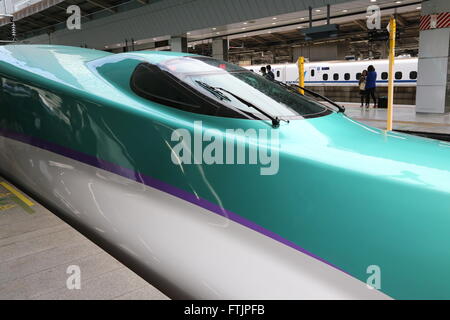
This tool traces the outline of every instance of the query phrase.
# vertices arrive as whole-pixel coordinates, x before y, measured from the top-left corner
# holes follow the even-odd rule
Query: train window
[[[381,75],[381,79],[383,80],[387,80],[388,78],[388,72],[382,72]]]
[[[415,71],[411,71],[409,74],[409,78],[414,80],[417,79],[417,72]]]
[[[333,76],[333,80],[337,81],[338,79],[339,81],[339,74],[338,73],[334,73]]]
[[[135,69],[131,77],[130,86],[137,95],[148,100],[156,102],[164,106],[175,108],[194,113],[233,118],[265,119],[264,113],[244,102],[249,101],[256,106],[263,106],[268,114],[280,117],[316,117],[332,113],[326,107],[315,101],[292,92],[275,83],[247,70],[223,61],[204,57],[183,57],[165,60],[157,64],[141,63]],[[198,70],[208,70],[209,72],[198,72]]]
[[[311,69],[311,77],[314,77],[315,75],[315,70],[313,69]]]
[[[279,77],[280,77],[280,72],[278,69],[276,72],[276,76]]]
[[[131,86],[134,92],[143,98],[186,111],[197,113],[212,115],[216,113],[218,107],[213,104],[207,103],[197,96],[192,94],[178,81],[174,81],[176,78],[167,72],[165,72],[155,65],[147,63],[142,63],[136,67],[131,79]]]
[[[328,80],[328,74],[324,73],[326,74],[323,74],[323,80],[326,81]]]
[[[398,80],[402,79],[402,72],[398,72],[400,71],[396,72],[395,73],[395,79]]]
[[[344,79],[347,81],[350,80],[350,74],[349,73],[345,73],[344,75]]]
[[[360,81],[359,80],[361,76],[361,73],[356,73],[356,80]]]

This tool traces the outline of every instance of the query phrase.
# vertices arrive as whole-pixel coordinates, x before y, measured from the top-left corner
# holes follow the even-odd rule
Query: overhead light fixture
[[[346,9],[345,9],[341,11],[345,13],[349,11]]]
[[[298,26],[297,29],[301,29],[302,27],[303,26]]]
[[[314,10],[317,12],[321,12],[321,10],[319,9]]]
[[[249,23],[245,22],[242,24],[246,25]]]
[[[276,17],[271,18],[274,20],[275,20],[278,18]]]
[[[212,30],[216,30],[218,28],[214,27],[213,26]]]
[[[247,28],[243,27],[240,29],[244,30]]]
[[[275,25],[276,23],[277,22],[273,22],[272,25]]]
[[[401,2],[403,1],[397,1],[394,3],[399,4],[403,3]]]
[[[370,0],[370,2],[376,2],[378,0]]]
[[[192,33],[188,32],[187,31],[187,35],[190,35]]]
[[[421,6],[419,6],[415,9],[417,10],[421,10]]]
[[[221,34],[219,33],[221,32],[216,32],[217,35]]]
[[[272,32],[270,31],[266,32],[270,34]]]

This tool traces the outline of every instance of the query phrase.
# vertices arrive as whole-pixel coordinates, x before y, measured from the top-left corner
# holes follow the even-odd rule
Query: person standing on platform
[[[359,107],[363,108],[364,107],[364,103],[366,99],[366,84],[367,70],[363,70],[360,76],[359,81],[359,88],[360,92],[361,106]]]
[[[267,65],[266,68],[267,72],[266,77],[268,80],[273,81],[275,80],[275,76],[271,69],[271,65]]]
[[[265,68],[264,66],[260,68],[260,72],[262,76],[266,78],[267,76],[266,66]]]
[[[378,107],[377,106],[376,93],[376,82],[377,74],[373,65],[370,65],[367,70],[368,70],[367,76],[366,79],[366,84],[365,88],[366,92],[366,107],[369,108],[370,106],[370,98],[371,96],[374,102],[374,108]]]

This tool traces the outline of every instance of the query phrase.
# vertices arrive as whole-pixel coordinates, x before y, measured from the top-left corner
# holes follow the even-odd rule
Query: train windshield
[[[229,63],[211,58],[203,57],[183,57],[167,60],[157,65],[161,68],[170,73],[191,87],[222,103],[229,104],[241,111],[264,117],[264,114],[287,119],[300,117],[305,118],[325,115],[330,113],[328,108],[314,100],[287,90],[281,86],[251,71]]]

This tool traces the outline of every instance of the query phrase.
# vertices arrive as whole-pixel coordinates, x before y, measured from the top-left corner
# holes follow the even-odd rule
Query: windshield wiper
[[[220,91],[204,82],[196,80],[195,82],[199,84],[200,86],[208,91],[221,100],[226,100],[231,101],[231,99],[230,99]]]
[[[328,98],[316,92],[309,89],[307,89],[298,85],[294,84],[289,85],[279,81],[275,81],[275,82],[284,87],[299,94],[298,90],[295,89],[291,86],[294,86],[299,89],[303,90],[320,99],[322,99],[326,101],[336,107],[339,111],[340,112],[344,113],[345,111],[345,107],[340,105]]]
[[[217,93],[220,93],[221,97],[218,97],[219,99],[224,100],[222,97],[226,98],[228,101],[232,101],[222,93],[221,92],[221,91],[225,92],[232,96],[239,101],[247,106],[256,110],[268,118],[272,121],[272,127],[274,128],[278,128],[281,120],[277,117],[275,117],[272,115],[268,113],[261,108],[253,104],[233,93],[223,88],[219,87],[214,87],[207,84],[203,82],[196,80],[197,83],[201,86],[215,95],[218,96]],[[289,123],[288,119],[283,121],[285,121]]]

